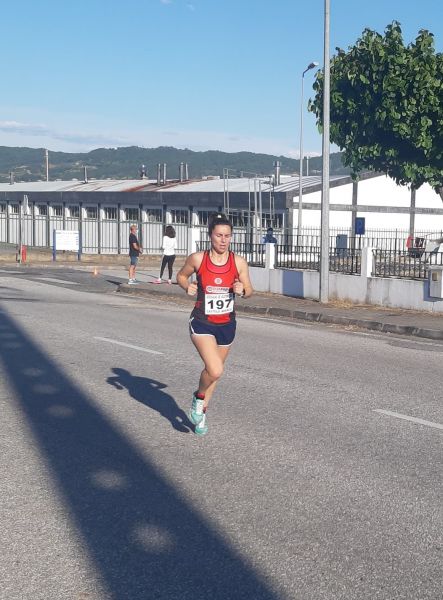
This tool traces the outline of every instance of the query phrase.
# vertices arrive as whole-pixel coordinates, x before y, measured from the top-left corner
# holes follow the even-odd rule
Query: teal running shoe
[[[204,415],[203,412],[204,400],[197,398],[195,393],[193,397],[191,409],[189,413],[189,418],[194,425],[198,425],[202,420]]]
[[[201,436],[206,435],[208,431],[208,427],[206,419],[206,413],[203,413],[203,417],[199,424],[197,424],[195,428],[195,432],[196,434]]]

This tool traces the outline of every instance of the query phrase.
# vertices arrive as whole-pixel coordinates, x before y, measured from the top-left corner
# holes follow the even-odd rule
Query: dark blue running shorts
[[[219,346],[230,346],[234,340],[236,332],[236,322],[235,320],[225,324],[217,325],[210,323],[197,320],[193,317],[191,317],[189,323],[190,335],[202,336],[207,335],[213,336]]]

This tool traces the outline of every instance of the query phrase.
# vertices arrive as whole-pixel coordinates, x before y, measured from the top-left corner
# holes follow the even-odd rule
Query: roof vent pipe
[[[160,163],[158,163],[157,166],[157,185],[160,186],[162,182],[162,168]]]
[[[189,178],[188,165],[186,162],[185,167],[185,180],[187,181]]]
[[[163,184],[166,184],[167,179],[166,176],[166,168],[167,164],[165,163],[163,163],[163,173],[162,180]]]
[[[47,149],[45,149],[45,155],[46,173],[46,181],[49,181],[49,154]]]
[[[87,167],[85,165],[84,168],[84,183],[88,183]]]
[[[274,161],[273,165],[274,167],[274,178],[275,184],[276,186],[280,185],[280,173],[281,165],[280,161]]]
[[[180,182],[183,182],[184,178],[184,164],[185,163],[181,162],[179,168],[179,178]]]
[[[12,185],[14,184],[14,172],[12,171],[9,172],[9,177],[10,179],[9,184]]]

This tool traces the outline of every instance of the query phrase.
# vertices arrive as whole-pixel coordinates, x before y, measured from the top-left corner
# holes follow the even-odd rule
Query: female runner
[[[208,233],[211,241],[211,247],[209,251],[192,253],[187,259],[185,264],[177,275],[177,283],[191,296],[197,295],[197,300],[191,315],[189,324],[191,339],[204,363],[204,368],[200,376],[198,390],[194,393],[189,417],[195,426],[195,434],[204,435],[209,431],[206,416],[207,407],[218,381],[223,374],[224,364],[235,336],[236,328],[234,305],[236,295],[247,299],[253,292],[246,260],[230,251],[229,246],[232,234],[232,225],[225,215],[217,214],[210,220]],[[197,282],[189,282],[189,279],[196,272]]]

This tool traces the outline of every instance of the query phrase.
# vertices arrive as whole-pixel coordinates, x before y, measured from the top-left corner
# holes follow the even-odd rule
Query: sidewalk
[[[317,301],[288,297],[275,294],[255,292],[250,299],[237,299],[236,304],[236,312],[293,319],[355,327],[387,333],[399,334],[437,340],[443,340],[443,316],[424,312],[364,305],[354,305],[341,302],[332,302],[324,306]],[[178,285],[169,285],[165,282],[160,285],[153,283],[157,275],[144,272],[143,281],[135,285],[130,285],[123,283],[119,285],[118,292],[122,293],[148,297],[156,296],[179,297],[184,301],[188,301],[191,306],[195,299],[188,297]]]

